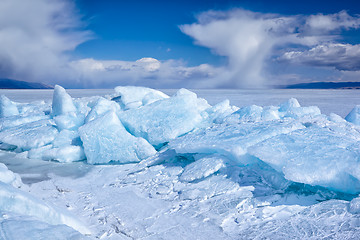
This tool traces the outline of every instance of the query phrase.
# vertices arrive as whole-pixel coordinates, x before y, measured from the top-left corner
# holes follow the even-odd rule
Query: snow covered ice
[[[228,99],[212,105],[189,90],[181,89],[171,96],[156,90],[143,87],[123,86],[115,88],[114,94],[79,98],[72,98],[62,86],[55,86],[52,102],[40,101],[25,103],[15,102],[2,94],[0,102],[0,239],[48,239],[49,235],[54,239],[356,239],[360,234],[360,145],[359,106],[355,106],[345,119],[335,114],[324,115],[317,106],[303,106],[294,98],[275,106],[233,106]]]

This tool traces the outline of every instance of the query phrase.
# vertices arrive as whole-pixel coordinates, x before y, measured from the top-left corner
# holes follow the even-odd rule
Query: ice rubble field
[[[344,119],[336,114],[323,115],[317,106],[301,107],[296,99],[292,98],[278,106],[259,106],[253,105],[240,108],[233,106],[226,100],[212,106],[192,92],[182,88],[171,97],[157,90],[139,87],[116,87],[114,93],[103,97],[97,96],[74,99],[60,86],[55,86],[52,102],[38,101],[27,103],[14,102],[2,94],[0,98],[0,146],[1,150],[0,179],[0,239],[50,239],[100,239],[359,239],[360,232],[360,106],[356,106]]]

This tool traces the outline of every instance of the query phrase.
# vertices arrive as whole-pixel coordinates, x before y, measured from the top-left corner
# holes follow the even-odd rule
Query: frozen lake
[[[302,106],[318,106],[323,113],[328,115],[332,112],[344,117],[349,113],[354,106],[360,104],[360,90],[352,89],[331,90],[285,89],[255,90],[226,89],[222,90],[206,89],[194,89],[190,91],[196,92],[198,96],[204,98],[212,105],[221,102],[222,100],[229,99],[231,104],[239,107],[253,105],[253,104],[261,106],[273,105],[277,105],[287,100],[292,97],[296,98]],[[18,102],[27,102],[39,100],[51,100],[52,96],[53,90],[7,90],[1,89],[0,93],[5,95],[13,101]],[[114,93],[114,89],[70,89],[66,91],[73,97],[76,98],[93,96],[97,95],[101,96]],[[172,89],[162,89],[163,92],[169,95],[173,94],[178,90]]]
[[[358,239],[360,232],[360,126],[349,117],[348,121],[329,113],[333,112],[345,117],[360,100],[358,90],[192,90],[213,106],[186,90],[163,90],[170,98],[152,89],[127,87],[116,90],[122,96],[111,102],[109,98],[89,97],[115,94],[113,89],[83,90],[68,90],[69,96],[63,88],[57,87],[53,90],[0,90],[4,94],[18,105],[2,96],[3,116],[0,120],[0,239],[49,239],[107,239],[111,240],[134,239],[225,239]],[[240,107],[256,104],[260,106],[281,105],[280,107],[246,107],[238,110],[226,103],[215,105],[228,98],[232,105]]]

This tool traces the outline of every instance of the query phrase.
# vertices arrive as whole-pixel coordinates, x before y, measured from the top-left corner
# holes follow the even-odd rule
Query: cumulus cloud
[[[262,68],[263,70],[264,59],[268,57],[277,39],[273,38],[274,32],[281,31],[282,24],[278,24],[279,21],[288,22],[292,19],[276,17],[269,15],[260,16],[249,11],[237,10],[227,14],[223,12],[216,12],[212,11],[204,13],[198,17],[199,22],[194,24],[181,26],[181,30],[186,34],[194,38],[197,44],[210,48],[217,54],[228,57],[229,62],[227,79],[225,78],[222,80],[224,85],[241,87],[256,86],[263,83]]]
[[[286,52],[280,59],[288,61],[295,63],[299,63],[308,65],[312,66],[329,67],[333,67],[338,70],[347,71],[360,71],[360,44],[356,45],[335,43],[331,43],[326,45],[319,45],[315,47],[305,51],[294,51]]]
[[[211,88],[215,87],[217,81],[217,77],[225,70],[220,67],[216,67],[206,64],[202,64],[198,66],[188,67],[184,62],[172,60],[162,61],[152,58],[143,58],[136,61],[102,60],[97,60],[90,58],[88,59],[83,59],[71,62],[71,66],[78,75],[73,77],[78,80],[78,84],[82,84],[86,87],[91,88],[100,86],[105,87],[112,87],[118,85],[139,85],[158,88],[172,88],[177,87],[200,88]]]
[[[336,62],[336,57],[341,52],[340,48],[345,51],[350,49],[354,50],[357,46],[346,45],[346,49],[342,48],[341,45],[327,45],[328,50],[326,55],[320,50],[324,48],[324,44],[336,41],[339,37],[338,31],[359,28],[360,24],[360,20],[359,16],[353,17],[344,11],[334,14],[325,15],[321,14],[307,16],[303,15],[285,16],[274,14],[267,14],[257,13],[240,9],[236,9],[227,12],[221,11],[209,11],[199,15],[197,23],[181,26],[181,30],[186,34],[194,38],[196,44],[210,48],[215,53],[219,55],[228,57],[229,62],[227,79],[223,78],[224,84],[228,86],[243,87],[257,87],[265,84],[269,84],[266,76],[272,75],[266,70],[271,68],[274,63],[273,59],[291,60],[291,63],[297,56],[297,61],[306,60],[306,55],[308,59],[315,56],[318,60],[315,66],[333,66],[344,69],[345,64],[357,58],[351,55],[350,51],[346,54],[342,54],[343,59]],[[284,57],[278,58],[279,51],[283,51],[290,48],[290,46],[298,51],[290,51],[284,54]],[[327,57],[331,58],[322,65],[319,62]],[[352,64],[356,66],[357,62]]]
[[[325,15],[323,14],[312,15],[307,18],[304,27],[304,31],[310,34],[327,34],[340,29],[344,29],[359,28],[360,26],[360,21],[359,17],[355,17],[351,16],[345,11],[341,11],[338,13]]]
[[[215,76],[219,75],[222,69],[205,64],[189,67],[183,62],[174,60],[159,61],[153,58],[143,58],[136,61],[105,60],[87,59],[74,60],[71,55],[72,51],[80,44],[92,38],[92,33],[84,29],[84,24],[76,10],[76,6],[69,0],[34,0],[30,1],[16,0],[1,0],[0,5],[0,78],[12,78],[22,80],[43,82],[53,84],[61,84],[67,87],[93,88],[106,87],[113,87],[117,85],[143,85],[151,87],[207,87],[211,88],[216,86]]]
[[[274,73],[272,69],[279,69],[278,64],[299,64],[310,66],[330,67],[344,71],[359,71],[359,45],[339,44],[341,31],[360,28],[360,16],[351,16],[345,11],[333,14],[299,15],[285,16],[277,14],[266,14],[237,9],[226,11],[208,11],[199,15],[196,23],[180,26],[181,31],[194,39],[196,44],[210,48],[214,54],[227,57],[228,62],[225,66],[216,67],[206,63],[196,66],[189,66],[180,60],[159,60],[149,57],[142,58],[136,61],[85,59],[73,59],[72,52],[78,45],[92,38],[92,33],[86,30],[73,2],[69,0],[1,0],[0,5],[0,78],[4,77],[32,81],[38,81],[53,84],[61,84],[67,87],[104,88],[119,85],[140,85],[158,88],[216,88],[220,87],[235,88],[250,88],[271,85],[269,77],[280,79],[288,78],[301,79],[301,72]]]
[[[56,0],[34,0],[30,1],[16,0],[2,0],[0,3],[0,77],[5,77],[33,81],[50,79],[63,78],[69,70],[68,65],[69,57],[67,53],[73,50],[81,43],[89,39],[91,35],[90,31],[79,30],[82,26],[82,22],[77,14],[75,14],[74,5],[68,1]]]

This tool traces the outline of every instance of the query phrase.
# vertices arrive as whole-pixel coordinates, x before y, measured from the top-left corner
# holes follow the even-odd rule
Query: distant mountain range
[[[50,89],[54,88],[52,86],[41,83],[30,82],[14,80],[12,79],[0,79],[0,89]]]
[[[279,88],[292,89],[360,89],[360,82],[315,82],[311,83],[302,83],[284,86],[283,86]]]
[[[310,83],[303,83],[288,85],[277,86],[277,88],[284,89],[360,89],[360,82],[314,82]],[[1,79],[0,77],[0,89],[53,89],[53,86],[44,84],[43,83],[29,82],[10,79]]]

